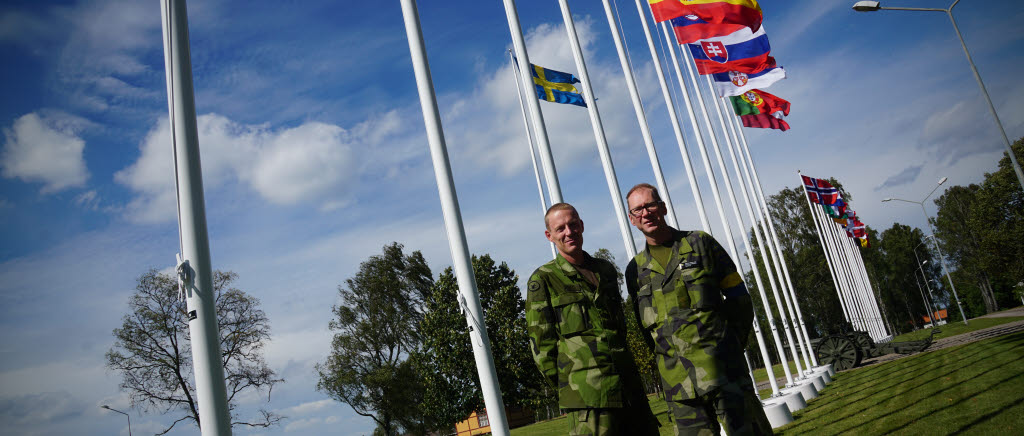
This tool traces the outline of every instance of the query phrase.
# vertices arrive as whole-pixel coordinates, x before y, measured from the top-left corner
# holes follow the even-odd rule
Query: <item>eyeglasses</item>
[[[629,210],[629,212],[633,217],[640,218],[643,214],[644,210],[645,212],[652,213],[661,205],[662,201],[652,201]]]

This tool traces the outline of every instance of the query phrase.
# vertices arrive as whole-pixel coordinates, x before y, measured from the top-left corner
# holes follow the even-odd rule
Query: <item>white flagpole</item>
[[[830,243],[833,251],[837,257],[840,270],[846,284],[846,292],[848,305],[853,308],[852,312],[855,316],[857,329],[861,331],[868,331],[866,320],[864,313],[863,306],[857,296],[857,285],[854,280],[850,268],[849,261],[842,248],[840,237],[845,235],[839,235],[839,226],[822,210],[818,210],[818,216],[824,228],[826,228]]]
[[[727,217],[724,213],[721,196],[714,173],[696,117],[695,106],[691,100],[687,86],[682,74],[680,66],[682,62],[678,57],[676,51],[677,45],[674,40],[674,36],[664,23],[660,24],[669,50],[670,56],[691,124],[698,146],[698,150],[707,176],[713,199],[715,203],[723,229],[725,237],[719,239],[724,239],[726,247],[730,250],[730,254],[736,262],[740,264],[739,252],[732,236],[732,231]],[[681,150],[686,160],[686,150]],[[714,234],[710,229],[709,233]]]
[[[161,11],[172,148],[174,155],[180,243],[180,255],[178,268],[179,286],[184,288],[194,372],[200,430],[203,435],[231,435],[231,420],[226,390],[218,329],[207,226],[193,86],[186,4],[184,0],[161,0]]]
[[[490,348],[490,344],[474,275],[448,156],[421,29],[415,0],[402,0],[401,5],[424,120],[447,233],[459,290],[459,298],[468,322],[472,347],[491,430],[495,435],[508,436],[509,430],[500,388]]]
[[[860,275],[859,266],[857,262],[852,243],[852,239],[844,234],[843,243],[854,275],[859,287],[859,299],[861,300],[868,323],[869,331],[873,339],[880,339],[880,337],[875,320],[876,320],[872,307],[868,298],[868,290]]]
[[[841,230],[839,226],[833,226],[834,236],[837,242],[837,246],[844,259],[845,264],[853,287],[853,296],[860,312],[865,331],[874,336],[870,320],[870,313],[867,306],[864,302],[862,285],[858,279],[855,272],[853,263],[845,240],[846,238],[845,231]]]
[[[876,308],[871,299],[871,287],[869,282],[864,278],[866,277],[862,265],[859,261],[859,251],[853,238],[847,236],[845,240],[851,264],[854,268],[857,279],[861,286],[861,297],[865,305],[867,314],[870,318],[870,323],[873,334],[873,338],[877,341],[881,339],[884,335],[883,329],[880,323]]]
[[[853,238],[847,238],[847,242],[851,252],[851,257],[854,263],[857,267],[857,271],[864,289],[864,295],[865,303],[868,307],[872,317],[872,321],[877,336],[876,341],[880,340],[886,336],[885,328],[873,296],[873,289],[867,275],[865,266],[862,260],[858,242],[857,244]]]
[[[548,190],[548,197],[552,204],[563,202],[562,195],[546,130],[538,99],[534,98],[526,99],[534,129],[534,135],[546,181]],[[523,36],[514,0],[503,0],[512,39],[515,54],[521,65],[525,65],[528,71],[532,66],[527,53],[525,40]],[[528,91],[534,89],[532,74],[520,74],[520,83],[524,90]]]
[[[517,96],[518,96],[531,158],[531,162],[535,176],[541,207],[541,211],[542,215],[546,214],[548,206],[545,200],[541,176],[538,168],[534,142],[531,134],[527,111],[520,80],[520,71],[511,50],[509,50],[510,62],[516,83],[517,87]],[[554,244],[549,242],[549,246],[552,252],[552,258],[558,257]],[[534,98],[534,95],[529,95],[525,98]]]
[[[830,245],[830,249],[837,260],[837,265],[844,284],[844,293],[848,306],[851,310],[852,322],[857,330],[866,331],[860,305],[855,296],[855,286],[853,283],[848,271],[848,265],[838,243],[836,236],[836,224],[821,210],[815,210],[818,218],[826,232],[826,239]]]
[[[674,36],[665,24],[661,22],[661,28],[669,50],[672,63],[698,145],[698,149],[704,166],[715,203],[724,229],[723,233],[719,239],[724,240],[732,258],[736,262],[738,271],[743,271],[742,265],[728,219],[724,212],[721,197],[701,132],[695,117],[695,107],[690,98],[680,67],[681,63],[677,56]],[[753,327],[772,390],[772,397],[780,396],[780,393],[765,339],[755,314]],[[762,287],[759,286],[760,294],[763,303],[767,308],[767,300]],[[767,319],[770,326],[774,329],[774,322],[769,312],[766,313]],[[785,368],[785,355],[780,352],[780,360]],[[776,341],[777,351],[781,348]]]
[[[739,190],[755,240],[760,250],[760,255],[765,267],[765,274],[768,279],[782,323],[783,330],[789,344],[790,348],[797,371],[797,379],[803,378],[803,369],[800,359],[800,355],[793,337],[784,301],[781,299],[769,259],[768,254],[769,249],[764,240],[748,195],[747,182],[744,181],[742,170],[738,162],[732,144],[734,139],[730,137],[730,131],[723,115],[723,110],[721,106],[721,100],[714,95],[714,89],[709,76],[704,76],[710,92],[710,96],[722,130],[725,148],[728,152],[735,171]],[[751,250],[751,266],[755,274],[760,274]],[[729,174],[723,164],[722,169],[723,174]],[[739,210],[736,210],[738,221],[742,224],[739,214]],[[720,152],[716,148],[716,153],[720,156]],[[721,156],[719,158],[720,165],[722,163]],[[735,196],[733,200],[735,206]],[[744,227],[744,237],[746,232]]]
[[[801,180],[799,185],[803,189],[804,197],[807,202],[813,225],[818,236],[827,265],[831,274],[839,302],[840,302],[844,317],[847,321],[851,321],[852,318],[844,300],[843,295],[842,286],[837,272],[837,268],[825,240],[823,228],[822,229],[815,213],[815,208],[811,202],[802,178],[802,173],[798,170],[798,176]]]
[[[788,296],[795,311],[800,328],[797,333],[803,335],[807,355],[810,359],[810,367],[817,367],[818,363],[814,352],[811,347],[811,343],[801,310],[789,272],[788,266],[781,246],[781,242],[776,232],[773,219],[764,194],[762,184],[756,170],[756,166],[749,150],[746,138],[738,117],[733,117],[732,122],[739,134],[739,146],[742,150],[741,159],[745,156],[750,168],[756,190],[756,198],[762,209],[762,213],[769,229],[769,239],[772,243],[778,260],[776,264],[778,269],[781,262],[781,271],[789,290]]]
[[[637,250],[629,228],[628,220],[626,218],[627,209],[622,200],[622,196],[615,173],[593,91],[572,17],[566,0],[559,0],[559,3],[577,68],[579,72],[584,97],[587,102],[587,108],[606,179],[625,247],[630,259],[636,256]]]
[[[658,77],[666,107],[668,111],[678,147],[681,153],[691,190],[702,227],[704,231],[710,234],[712,230],[706,214],[696,177],[685,142],[683,132],[665,76],[648,24],[645,9],[641,4],[640,0],[635,0],[636,4],[650,52],[657,77]]]
[[[852,298],[851,284],[846,273],[843,261],[839,251],[835,247],[833,231],[834,223],[819,209],[811,208],[816,221],[820,226],[822,235],[828,248],[826,251],[827,255],[831,257],[836,270],[837,284],[840,290],[840,299],[845,302],[848,313],[847,319],[855,329],[863,330],[860,324],[859,312],[855,302]]]
[[[678,228],[679,226],[674,207],[672,203],[668,187],[665,181],[643,106],[637,87],[634,75],[617,23],[617,19],[608,0],[602,0],[604,8],[626,83],[648,156],[650,160],[656,183],[661,194],[661,199],[666,203],[668,224],[673,227]]]
[[[862,271],[862,275],[869,291],[868,297],[876,316],[878,325],[882,335],[883,339],[890,336],[890,334],[887,329],[876,297],[876,291],[866,270],[866,266],[863,260],[862,253],[857,245],[859,244],[854,244],[857,261]]]
[[[810,369],[810,360],[806,350],[802,335],[798,331],[795,312],[789,298],[778,260],[775,254],[775,245],[769,234],[765,217],[761,215],[761,204],[756,198],[754,185],[743,154],[739,150],[741,146],[735,125],[732,121],[734,117],[727,98],[715,98],[713,85],[709,76],[705,76],[719,112],[719,116],[724,129],[729,133],[727,145],[731,161],[736,169],[736,176],[740,183],[741,191],[756,234],[760,232],[761,237],[758,241],[767,275],[771,281],[779,312],[783,314],[787,335],[798,371],[798,378],[804,378],[803,372]],[[775,291],[776,278],[780,291]],[[802,367],[800,360],[801,355],[804,360]],[[794,335],[797,341],[792,341]]]
[[[746,233],[734,191],[726,169],[714,130],[709,116],[710,112],[706,105],[700,86],[693,69],[692,61],[687,53],[688,49],[684,47],[682,51],[689,76],[694,87],[696,98],[700,103],[703,117],[715,155],[719,170],[722,174],[723,180],[735,218],[742,232]],[[748,240],[745,236],[741,238],[744,245],[745,251],[750,254],[751,269],[761,295],[771,331],[782,365],[788,385],[794,382],[792,373],[789,367],[785,349],[779,335],[778,328],[774,321],[771,307],[767,300],[765,288],[753,258],[753,251]]]

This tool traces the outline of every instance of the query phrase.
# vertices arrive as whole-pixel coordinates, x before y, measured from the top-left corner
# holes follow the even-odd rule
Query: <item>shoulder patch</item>
[[[535,291],[539,290],[541,286],[541,282],[538,280],[531,280],[528,284],[528,290],[531,291]]]

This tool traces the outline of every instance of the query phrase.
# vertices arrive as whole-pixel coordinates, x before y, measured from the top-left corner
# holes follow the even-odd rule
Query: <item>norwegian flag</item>
[[[839,199],[839,194],[838,190],[825,180],[813,178],[806,176],[802,176],[803,181],[809,196],[811,200],[823,205],[830,206],[835,205]]]

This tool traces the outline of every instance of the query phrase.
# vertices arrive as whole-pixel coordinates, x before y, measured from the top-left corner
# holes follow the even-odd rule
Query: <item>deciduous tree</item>
[[[112,331],[116,342],[106,354],[107,367],[121,374],[120,388],[128,393],[133,407],[141,407],[144,411],[181,414],[162,434],[168,432],[179,422],[190,421],[198,427],[200,421],[195,386],[186,304],[179,296],[176,277],[151,270],[139,277],[135,292],[129,301],[130,312],[124,316],[122,326]],[[261,309],[259,300],[230,285],[238,276],[231,272],[214,271],[213,281],[218,322],[222,363],[224,368],[229,407],[234,425],[266,427],[279,423],[283,417],[266,410],[260,410],[260,418],[250,421],[236,421],[234,400],[239,393],[249,391],[266,392],[268,397],[274,385],[283,381],[267,365],[263,357],[263,348],[270,335],[269,320]]]
[[[355,276],[346,280],[346,286],[339,286],[340,304],[333,307],[335,317],[328,325],[334,333],[330,354],[325,362],[315,365],[320,378],[317,388],[336,400],[348,404],[357,414],[373,419],[381,432],[388,436],[397,435],[402,428],[413,433],[423,429],[418,399],[422,392],[422,382],[409,359],[420,347],[418,324],[422,318],[422,304],[434,282],[431,273],[420,251],[405,256],[402,244],[392,243],[384,247],[382,254],[372,256],[361,264]]]

